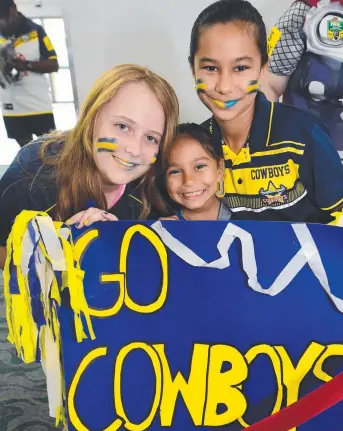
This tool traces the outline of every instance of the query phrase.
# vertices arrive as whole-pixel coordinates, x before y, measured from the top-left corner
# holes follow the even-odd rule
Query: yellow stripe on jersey
[[[320,208],[323,209],[321,210],[328,211],[340,206],[342,203],[343,205],[343,198],[341,199],[333,205],[327,208]]]
[[[305,147],[306,145],[302,143],[293,141],[279,141],[281,142],[277,142],[270,144],[269,143],[269,147],[278,145],[287,144],[291,144],[299,146]]]
[[[38,40],[38,33],[36,30],[26,34],[25,34],[17,38],[14,42],[14,47],[16,48],[23,44],[37,40]]]
[[[54,48],[50,39],[48,36],[45,36],[43,39],[43,41],[48,51],[53,51],[54,49]]]
[[[128,196],[133,199],[140,203],[141,204],[143,204],[143,202],[134,196],[130,194]]]
[[[286,153],[291,152],[289,153],[294,153],[299,155],[303,155],[304,154],[304,150],[297,149],[292,147],[287,147],[283,148],[280,148],[280,149],[264,151],[258,152],[251,154],[251,157],[255,157],[272,156],[279,154]]]
[[[48,111],[44,112],[34,112],[19,114],[11,114],[3,113],[3,117],[20,117],[33,116],[42,115],[53,114],[53,112],[51,111]]]
[[[266,146],[269,146],[270,137],[271,133],[273,119],[274,107],[274,102],[272,102],[271,105],[269,121],[268,132],[266,143]]]

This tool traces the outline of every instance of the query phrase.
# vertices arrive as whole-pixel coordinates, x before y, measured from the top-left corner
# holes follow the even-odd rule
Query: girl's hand
[[[178,222],[179,218],[175,215],[167,217],[162,217],[158,219],[161,220],[168,220],[166,221],[171,220],[177,220]]]
[[[82,211],[76,214],[66,221],[66,225],[75,225],[75,227],[79,229],[85,226],[88,226],[98,221],[116,221],[119,219],[112,214],[100,209],[96,208],[89,208],[85,211]]]

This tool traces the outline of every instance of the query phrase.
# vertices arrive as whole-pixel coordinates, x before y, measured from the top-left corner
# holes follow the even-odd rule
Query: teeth
[[[182,194],[186,197],[200,196],[198,195],[200,195],[205,191],[203,190],[200,191],[185,193]]]
[[[131,163],[119,158],[115,156],[114,155],[115,160],[120,164],[123,166],[128,167],[133,167],[137,165],[135,163]]]

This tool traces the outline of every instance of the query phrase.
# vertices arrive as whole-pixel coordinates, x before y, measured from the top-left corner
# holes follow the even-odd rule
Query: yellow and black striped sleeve
[[[57,60],[57,55],[53,45],[50,39],[47,35],[43,27],[39,26],[37,30],[38,32],[39,43],[40,55],[40,59],[43,60]]]

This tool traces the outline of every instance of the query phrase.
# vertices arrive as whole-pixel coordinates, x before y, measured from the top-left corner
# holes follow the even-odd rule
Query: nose
[[[125,147],[125,152],[129,154],[133,157],[139,157],[141,154],[141,143],[139,138],[137,137],[133,137],[132,135],[128,141]]]
[[[194,181],[194,177],[193,172],[184,172],[183,175],[183,186],[188,187],[192,185]]]
[[[234,85],[233,82],[232,78],[229,72],[228,71],[224,71],[220,73],[216,87],[216,92],[217,92],[224,95],[233,92]]]

